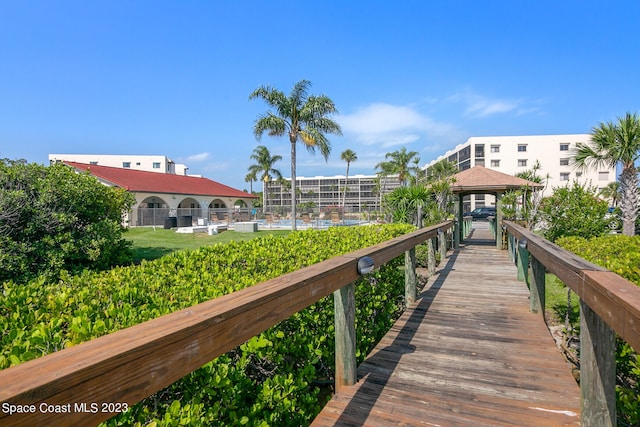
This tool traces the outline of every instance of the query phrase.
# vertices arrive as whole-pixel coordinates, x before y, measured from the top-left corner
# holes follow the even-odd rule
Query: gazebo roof
[[[545,187],[541,184],[520,178],[480,166],[476,166],[462,171],[454,175],[455,181],[451,187],[452,193],[472,194],[495,193],[501,193],[509,190],[518,189],[525,186],[535,189],[539,189]]]

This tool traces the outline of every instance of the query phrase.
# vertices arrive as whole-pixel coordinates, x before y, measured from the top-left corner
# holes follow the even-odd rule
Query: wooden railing
[[[0,425],[95,425],[158,391],[283,320],[332,293],[336,302],[336,387],[355,383],[355,310],[354,283],[359,276],[358,261],[372,261],[376,268],[405,253],[406,268],[405,297],[408,304],[416,300],[415,245],[429,241],[429,259],[435,260],[435,243],[436,238],[442,258],[446,255],[446,233],[453,228],[453,221],[447,221],[437,225],[420,229],[377,245],[334,258],[229,294],[25,363],[0,371]],[[9,415],[10,410],[19,410],[28,413]]]
[[[532,233],[528,230],[512,222],[504,221],[507,237],[507,249],[511,258],[518,266],[518,279],[527,281],[530,289],[530,310],[545,314],[545,271],[554,274],[580,297],[580,381],[582,410],[581,425],[603,427],[616,425],[615,387],[616,333],[636,350],[640,350],[640,287],[610,271],[589,262]]]

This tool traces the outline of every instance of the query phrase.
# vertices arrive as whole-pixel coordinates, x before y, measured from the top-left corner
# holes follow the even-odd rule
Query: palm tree
[[[344,209],[346,204],[347,182],[348,184],[349,171],[350,163],[357,160],[357,156],[355,152],[349,149],[347,149],[341,153],[341,160],[347,162],[347,167],[346,171],[345,184],[342,207],[344,213]]]
[[[377,173],[379,181],[381,181],[380,185],[379,194],[379,207],[382,211],[382,205],[383,197],[386,192],[386,180],[387,176],[393,174],[393,165],[389,162],[383,161],[375,165],[375,169],[381,170]]]
[[[638,183],[638,172],[634,164],[640,159],[640,118],[637,114],[626,113],[624,117],[618,117],[617,123],[609,122],[602,122],[592,130],[592,141],[588,144],[578,144],[573,157],[574,163],[579,169],[605,167],[615,168],[619,163],[623,169],[619,177],[620,197],[620,208],[622,213],[623,229],[623,234],[631,236],[635,234],[635,221],[637,217],[639,204]]]
[[[437,215],[439,220],[445,220],[448,213],[451,191],[451,186],[455,181],[454,176],[458,171],[456,164],[445,159],[443,159],[432,166],[427,172],[427,186],[434,195],[438,209]]]
[[[610,206],[617,207],[620,200],[620,186],[619,182],[611,182],[605,187],[600,190],[599,193],[602,197],[606,199],[610,202]]]
[[[245,177],[245,182],[251,183],[250,184],[250,190],[249,194],[253,194],[252,183],[256,181],[257,181],[257,177],[255,169],[253,172],[249,172]]]
[[[258,118],[254,126],[254,134],[259,141],[265,131],[271,136],[279,136],[288,135],[291,146],[292,217],[292,230],[296,230],[296,144],[300,139],[310,153],[314,153],[317,148],[327,161],[332,147],[324,134],[328,133],[342,135],[340,126],[327,116],[338,112],[332,100],[325,95],[314,96],[307,93],[311,83],[306,80],[302,80],[295,84],[289,96],[270,86],[261,86],[249,95],[249,99],[260,98],[264,100],[268,106],[273,108],[275,112],[269,111]]]
[[[456,174],[458,170],[455,163],[451,162],[446,159],[443,159],[432,166],[428,169],[427,174],[428,174],[427,179],[430,181],[438,181],[449,177]]]
[[[273,178],[280,179],[282,176],[279,170],[274,168],[274,164],[278,161],[282,160],[282,156],[278,155],[272,156],[267,147],[260,145],[254,149],[253,154],[249,157],[257,162],[249,167],[249,173],[255,177],[259,176],[263,183],[263,213],[266,213],[267,201],[267,183],[271,181]]]
[[[398,178],[405,187],[409,178],[411,169],[409,166],[413,159],[418,156],[418,153],[414,151],[408,152],[404,146],[399,150],[385,154],[385,156],[393,173],[398,174]]]

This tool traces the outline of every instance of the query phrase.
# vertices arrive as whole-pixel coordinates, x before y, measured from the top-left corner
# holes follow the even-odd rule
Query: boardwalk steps
[[[434,278],[430,279],[419,299],[399,320],[358,369],[358,383],[340,390],[313,422],[313,426],[393,425],[462,426],[542,426],[579,425],[580,391],[564,359],[558,350],[541,316],[529,312],[529,292],[524,283],[516,281],[516,268],[504,253],[496,250],[488,230],[475,228],[470,239],[448,258],[445,265]]]

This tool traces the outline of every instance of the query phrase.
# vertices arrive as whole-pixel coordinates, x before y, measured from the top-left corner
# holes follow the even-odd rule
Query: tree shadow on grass
[[[131,263],[136,265],[141,263],[143,260],[150,261],[160,258],[173,252],[175,252],[175,249],[168,248],[164,247],[136,247],[132,249],[132,259]]]

